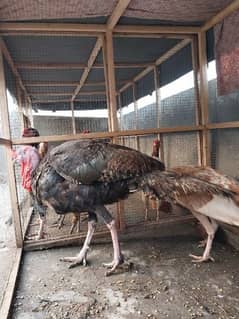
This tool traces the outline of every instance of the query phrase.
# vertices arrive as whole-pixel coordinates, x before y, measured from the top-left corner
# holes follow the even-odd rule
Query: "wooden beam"
[[[122,92],[130,86],[132,85],[132,82],[135,82],[139,80],[149,73],[150,72],[154,70],[154,66],[157,65],[157,66],[163,63],[164,62],[179,51],[190,43],[191,39],[184,39],[179,43],[165,53],[154,62],[153,66],[148,66],[145,70],[141,71],[138,75],[137,74],[134,78],[119,89],[119,92]]]
[[[200,80],[199,63],[198,41],[198,40],[196,36],[192,39],[191,46],[192,60],[193,72],[194,84],[195,104],[195,119],[196,125],[200,125],[202,116],[200,115],[202,114],[201,109],[200,97],[199,80]],[[203,162],[203,145],[202,132],[197,132],[197,145],[198,161],[198,165],[201,166]]]
[[[157,127],[160,128],[160,104],[161,100],[160,95],[160,84],[159,73],[157,69],[157,66],[155,66],[154,69],[154,82],[156,97],[156,107]],[[163,135],[161,132],[159,135],[158,133],[158,138],[160,141],[160,159],[163,163],[164,161],[164,146]]]
[[[108,72],[108,67],[106,55],[106,41],[104,37],[103,44],[103,55],[104,73],[105,82],[106,92],[107,109],[108,115],[108,131],[112,131],[111,115],[110,104],[109,89]]]
[[[119,0],[117,4],[112,13],[107,22],[107,30],[112,31],[113,29],[116,25],[122,15],[129,4],[131,0]]]
[[[12,159],[12,153],[11,148],[7,147],[6,150],[6,163],[7,167],[8,179],[10,194],[11,201],[12,213],[14,224],[16,243],[17,247],[20,248],[23,246],[23,242],[22,229],[20,214],[18,202],[16,182],[14,169]],[[1,49],[0,51],[0,114],[2,129],[3,138],[10,140],[11,138],[10,125],[8,109],[8,104],[7,99],[6,88],[4,71],[3,56]]]
[[[11,147],[12,144],[10,139],[2,138],[0,138],[0,145],[5,145],[3,146]]]
[[[32,23],[10,22],[2,22],[4,23],[0,23],[0,32],[30,32],[34,33],[37,32],[45,32],[49,35],[52,33],[56,34],[57,33],[61,34],[62,36],[62,32],[68,32],[75,33],[78,35],[85,32],[88,33],[99,33],[106,32],[106,25],[102,24],[89,24],[67,23]]]
[[[33,101],[33,105],[36,106],[37,104],[41,104],[58,103],[70,103],[71,100],[69,99],[62,99],[58,100],[54,99],[51,99],[47,100],[35,100]],[[88,102],[90,101],[83,98],[79,99],[76,99],[73,101],[78,102]],[[92,97],[91,102],[97,101],[101,100],[99,101],[104,101],[106,100],[105,98],[94,100]]]
[[[71,69],[82,69],[87,68],[87,64],[79,63],[47,63],[43,64],[31,63],[20,63],[16,64],[16,69],[20,69],[32,70],[43,69],[58,70]],[[129,63],[120,63],[120,62],[115,65],[115,68],[144,68],[151,65],[153,64],[149,62]],[[104,68],[104,64],[100,63],[96,63],[92,65],[92,68],[100,69]]]
[[[113,33],[113,37],[119,38],[123,37],[123,38],[127,37],[128,38],[138,38],[142,39],[146,38],[155,39],[183,39],[190,38],[193,36],[190,34],[173,34],[161,33],[163,34],[157,33],[150,33],[146,34],[142,33]]]
[[[205,125],[206,128],[209,129],[225,129],[230,128],[228,129],[233,128],[239,128],[239,121],[231,121],[233,122],[228,122],[214,123],[210,123]]]
[[[200,31],[200,27],[190,26],[159,26],[139,25],[119,25],[114,28],[114,33],[120,33],[131,34],[129,33],[138,34],[196,34]]]
[[[112,32],[108,31],[107,30],[106,37],[106,51],[107,71],[107,77],[108,81],[109,95],[110,111],[111,119],[112,131],[116,131],[118,130],[117,111],[116,90],[115,74],[114,69],[114,60],[113,41]]]
[[[46,92],[38,92],[34,93],[30,93],[32,97],[39,96],[72,96],[72,93],[66,93],[56,92],[52,93]],[[104,91],[81,91],[83,92],[79,92],[78,95],[86,96],[91,95],[104,95],[107,93]]]
[[[200,31],[206,31],[211,28],[215,25],[220,22],[228,16],[234,12],[239,9],[239,0],[234,0],[234,1],[230,3],[230,4],[217,14],[206,22],[203,26],[202,26]]]
[[[9,318],[12,301],[14,294],[17,279],[20,267],[21,260],[22,254],[22,248],[18,248],[15,253],[14,260],[10,274],[8,280],[6,288],[4,292],[2,301],[0,309],[0,318],[3,319],[7,319]]]
[[[103,40],[102,36],[99,36],[93,49],[87,63],[87,67],[84,70],[78,85],[77,86],[72,96],[71,100],[74,101],[80,90],[83,86],[86,80],[93,65],[98,54],[102,47],[103,41]]]
[[[29,100],[30,100],[30,97],[29,97],[26,89],[22,81],[20,74],[19,74],[11,56],[7,48],[5,43],[1,37],[0,40],[0,46],[1,52],[2,52],[4,57],[8,63],[19,84],[21,88],[25,93]]]
[[[156,128],[137,130],[116,131],[114,132],[99,132],[84,134],[79,133],[74,135],[59,135],[45,136],[26,138],[26,137],[18,139],[13,139],[12,142],[13,145],[22,145],[43,142],[65,141],[86,138],[113,138],[129,136],[136,136],[136,135],[140,136],[156,134],[162,133],[166,133],[187,132],[200,131],[204,129],[204,126],[200,125],[201,126],[180,126],[172,127]]]
[[[35,81],[31,82],[25,82],[25,86],[28,87],[66,87],[77,86],[78,82],[45,82],[39,81],[41,82]],[[96,81],[94,82],[86,82],[84,85],[84,87],[95,86],[105,86],[105,81]],[[128,82],[125,80],[118,83],[124,84]]]
[[[206,40],[206,32],[202,32],[198,34],[199,64],[199,68],[200,82],[199,91],[200,103],[201,109],[200,107],[201,115],[200,124],[205,125],[207,125],[209,120],[208,115],[208,91],[207,68],[207,63]],[[209,133],[208,129],[204,129],[201,134],[202,134],[202,165],[206,166],[210,165],[211,160],[210,159]]]
[[[72,133],[75,134],[76,134],[76,125],[74,113],[74,103],[75,102],[71,101],[71,105],[72,117]]]

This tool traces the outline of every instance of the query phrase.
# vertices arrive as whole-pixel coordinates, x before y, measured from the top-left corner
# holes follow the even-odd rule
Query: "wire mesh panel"
[[[164,151],[165,163],[167,167],[181,166],[186,165],[197,165],[198,161],[197,134],[193,132],[189,133],[177,133],[165,134],[163,135],[164,147]]]

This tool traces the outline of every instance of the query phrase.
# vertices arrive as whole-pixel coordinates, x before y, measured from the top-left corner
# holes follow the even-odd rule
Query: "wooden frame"
[[[197,145],[201,150],[203,164],[209,164],[208,156],[209,152],[208,143],[208,131],[215,129],[239,128],[239,121],[219,123],[208,123],[208,101],[207,82],[205,70],[206,63],[205,46],[205,31],[221,21],[227,16],[239,8],[239,0],[236,0],[200,27],[172,26],[115,26],[130,1],[123,0],[118,2],[115,9],[106,25],[90,24],[41,23],[0,23],[0,34],[15,35],[23,35],[76,36],[88,36],[97,37],[96,45],[89,59],[79,83],[71,82],[68,86],[77,86],[71,99],[64,102],[71,102],[73,133],[75,133],[74,122],[74,102],[82,86],[85,82],[91,69],[94,65],[95,59],[103,44],[103,36],[106,41],[104,66],[106,86],[106,94],[110,111],[110,125],[112,132],[81,134],[74,134],[58,136],[46,136],[11,140],[9,126],[3,69],[2,64],[2,53],[0,57],[0,92],[1,96],[0,107],[4,125],[4,138],[0,138],[0,145],[6,146],[8,150],[8,169],[10,182],[11,196],[17,245],[21,247],[23,243],[16,193],[16,188],[13,167],[11,163],[10,146],[43,141],[63,141],[88,137],[93,138],[115,138],[127,136],[133,136],[194,131],[200,133],[202,143]],[[129,65],[114,65],[112,36],[119,37],[145,37],[158,38],[162,37],[184,39],[180,45],[187,45],[194,35],[194,44],[193,48],[195,77],[194,76],[196,94],[199,96],[197,125],[191,126],[171,127],[143,130],[118,131],[116,111],[114,68],[121,67],[130,67]],[[16,259],[0,314],[1,319],[7,319],[22,254],[22,247],[17,252]],[[2,39],[0,43],[1,51],[8,62],[17,80],[25,98],[31,103],[26,87],[50,85],[37,82],[24,85],[15,65]],[[79,242],[84,236],[73,236],[70,238],[56,239],[49,241],[27,244],[25,248],[43,248],[75,242]],[[146,69],[120,89],[119,93],[125,89],[154,69],[156,65],[165,61],[178,51],[171,51],[151,65],[144,65]],[[175,218],[170,222],[188,221],[189,217]],[[51,68],[66,68],[66,66],[58,65],[47,66]],[[124,229],[124,220],[120,220],[120,230]],[[67,85],[66,83],[54,83],[55,86]],[[200,88],[196,87],[200,75]],[[36,66],[21,65],[17,67],[32,67]],[[199,50],[198,57],[196,53],[198,44]],[[103,67],[103,65],[95,65],[95,67]],[[195,45],[195,35],[198,41]],[[69,68],[77,67],[72,64]],[[137,67],[133,63],[131,67]],[[132,228],[127,229],[129,233]],[[152,222],[152,227],[156,226]],[[105,236],[106,232],[101,234]],[[46,66],[38,66],[44,68]]]

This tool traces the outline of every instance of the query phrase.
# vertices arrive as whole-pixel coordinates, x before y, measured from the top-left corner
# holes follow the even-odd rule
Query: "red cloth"
[[[215,40],[215,49],[216,61],[218,89],[218,95],[226,95],[233,92],[239,91],[239,31],[239,10],[238,10],[226,18],[214,28]]]
[[[21,170],[22,184],[23,188],[30,192],[32,191],[31,184],[31,173],[32,169],[31,167],[31,163],[27,162],[21,162]]]

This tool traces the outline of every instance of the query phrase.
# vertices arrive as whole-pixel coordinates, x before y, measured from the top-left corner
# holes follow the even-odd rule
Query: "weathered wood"
[[[7,48],[5,43],[1,37],[0,39],[0,48],[2,53],[4,57],[8,63],[19,84],[22,90],[25,92],[26,96],[28,96],[28,100],[29,99],[31,98],[29,97],[26,89],[23,83],[20,75],[17,70],[12,58]]]
[[[72,117],[72,133],[75,134],[76,134],[76,126],[74,112],[74,103],[75,102],[71,101],[71,105]]]
[[[110,104],[109,89],[108,72],[108,67],[106,55],[106,40],[104,36],[103,43],[103,48],[102,46],[103,53],[103,57],[104,71],[104,75],[106,91],[106,100],[107,104],[108,120],[108,131],[112,132],[111,114]]]
[[[87,64],[81,63],[40,63],[42,64],[34,63],[18,63],[15,65],[17,69],[35,70],[40,69],[60,70],[69,69],[82,69],[87,68]],[[120,63],[120,62],[115,65],[115,68],[144,68],[151,65],[153,64],[149,62],[129,63]],[[91,67],[94,69],[100,69],[104,68],[104,64],[100,63],[96,63]]]
[[[200,84],[199,88],[200,92],[200,107],[201,105],[200,111],[201,115],[200,124],[205,125],[209,124],[208,123],[208,91],[207,68],[207,64],[206,41],[206,32],[202,32],[198,34],[198,38],[199,60],[199,66]],[[210,153],[209,136],[209,132],[206,128],[201,132],[202,138],[202,165],[206,166],[210,166]]]
[[[48,92],[38,92],[34,93],[31,93],[31,96],[62,96],[72,96],[72,93],[66,93],[56,92],[52,93]],[[79,92],[77,95],[87,96],[90,95],[105,95],[105,91],[81,91],[83,92]]]
[[[123,232],[119,230],[120,240],[127,240],[131,238],[135,238],[137,234],[141,235],[143,231],[147,231],[149,230],[156,229],[161,226],[173,224],[187,223],[190,222],[195,221],[195,217],[191,215],[184,216],[173,216],[156,221],[139,224],[133,226],[129,225],[127,227]],[[75,244],[79,244],[79,242],[83,242],[85,238],[86,234],[66,236],[53,239],[44,239],[36,241],[26,241],[24,246],[24,250],[28,251],[59,247]],[[102,239],[111,242],[111,239],[109,231],[101,231],[95,233],[92,241],[95,242]]]
[[[114,28],[114,33],[121,33],[148,34],[196,34],[200,31],[200,27],[190,26],[159,26],[139,25],[119,25]]]
[[[13,264],[8,280],[6,288],[4,292],[4,293],[0,309],[0,318],[3,319],[8,319],[9,317],[11,305],[14,294],[17,278],[20,266],[22,254],[22,248],[18,248],[17,250],[16,248],[16,252]]]
[[[102,24],[89,24],[67,23],[31,23],[11,22],[2,22],[4,23],[0,23],[0,32],[34,32],[32,33],[41,32],[46,32],[48,36],[52,34],[50,33],[54,33],[54,34],[58,33],[62,36],[62,32],[66,32],[77,33],[75,34],[79,35],[82,33],[101,33],[106,31],[106,25]]]
[[[106,33],[106,55],[107,75],[108,82],[109,94],[110,111],[111,119],[112,131],[117,131],[118,129],[117,112],[116,91],[115,73],[114,70],[114,60],[113,45],[113,41],[112,32],[108,31]]]
[[[7,147],[6,150],[6,159],[8,178],[12,210],[12,214],[14,223],[16,242],[17,247],[20,248],[23,246],[23,242],[21,222],[20,213],[18,203],[16,184],[15,175],[12,159],[12,155],[11,148]],[[2,51],[0,51],[0,116],[2,124],[2,130],[3,138],[10,140],[11,138],[10,128],[10,124],[8,110],[8,105],[6,92],[6,88],[4,71],[3,56]]]
[[[229,122],[213,123],[209,123],[204,126],[208,129],[218,129],[235,128],[239,128],[239,121],[231,121],[233,122]]]
[[[103,41],[103,40],[102,36],[99,36],[91,53],[87,63],[87,67],[84,70],[78,85],[77,86],[71,99],[73,102],[80,90],[83,86],[88,76],[92,66],[94,63],[98,54],[102,47]]]
[[[204,129],[204,126],[179,126],[175,127],[153,128],[149,129],[120,131],[110,132],[99,132],[83,134],[82,133],[73,135],[74,134],[66,135],[57,135],[47,136],[33,137],[29,138],[25,137],[20,139],[13,139],[12,142],[13,145],[22,145],[43,142],[66,141],[84,138],[114,138],[128,136],[133,136],[137,135],[139,136],[156,134],[163,133],[189,132],[197,131],[200,130],[200,131]]]
[[[194,37],[191,42],[192,61],[193,69],[194,86],[195,102],[195,119],[196,125],[200,125],[201,123],[201,108],[199,90],[199,65],[198,48],[198,44],[197,39],[198,38]],[[198,165],[201,166],[203,161],[202,146],[203,145],[202,140],[202,134],[199,132],[197,132],[197,145],[198,161]]]
[[[157,125],[158,129],[160,126],[160,99],[160,86],[159,73],[157,69],[157,67],[155,64],[154,71],[154,82],[156,98],[156,109]],[[158,134],[158,138],[160,142],[160,150],[159,148],[160,156],[160,160],[164,162],[164,147],[163,138],[163,134]]]
[[[107,22],[107,28],[108,30],[112,30],[115,26],[122,15],[129,4],[131,0],[119,0],[117,4],[112,13]]]
[[[142,33],[113,33],[113,37],[117,37],[122,38],[120,37],[135,38],[140,38],[145,39],[143,38],[159,39],[163,38],[164,39],[182,39],[191,38],[192,35],[188,34],[171,34],[161,33],[163,34],[157,33],[146,34]]]
[[[0,145],[2,145],[6,146],[11,147],[12,144],[10,139],[0,138]]]
[[[200,31],[206,31],[211,28],[215,25],[220,22],[228,16],[234,12],[239,9],[239,0],[234,0],[234,1],[230,3],[230,4],[217,14],[206,22],[202,27]]]
[[[142,71],[131,80],[119,89],[119,92],[123,92],[126,89],[134,82],[138,81],[150,72],[154,70],[155,65],[160,65],[183,48],[190,43],[191,39],[185,39],[183,40],[175,46],[169,50],[164,54],[156,60],[152,66],[148,66],[145,70]]]

